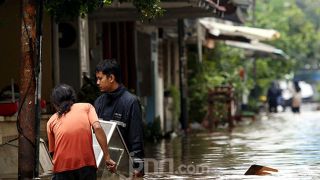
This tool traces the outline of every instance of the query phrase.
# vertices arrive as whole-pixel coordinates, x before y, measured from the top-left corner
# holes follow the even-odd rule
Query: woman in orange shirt
[[[75,93],[72,87],[63,83],[54,88],[52,94],[52,102],[57,112],[53,115],[51,117],[47,123],[47,132],[49,144],[49,150],[52,155],[53,153],[53,162],[54,166],[53,170],[54,174],[54,179],[58,180],[63,179],[84,179],[89,180],[98,178],[96,174],[97,167],[94,155],[91,126],[94,129],[96,137],[104,154],[104,159],[107,167],[111,172],[115,172],[116,170],[115,162],[110,158],[106,136],[100,124],[94,107],[88,103],[75,103],[76,99]]]

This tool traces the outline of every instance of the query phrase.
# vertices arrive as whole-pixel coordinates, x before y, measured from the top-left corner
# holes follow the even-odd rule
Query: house
[[[162,1],[161,6],[166,10],[163,16],[153,21],[141,23],[136,10],[131,3],[113,3],[110,7],[102,8],[90,14],[85,18],[80,18],[74,21],[66,21],[56,24],[45,12],[43,20],[43,48],[42,81],[41,86],[42,98],[49,102],[51,90],[57,83],[66,83],[72,85],[78,92],[84,83],[83,75],[93,78],[95,66],[99,60],[107,58],[114,58],[119,61],[124,73],[124,84],[141,99],[144,110],[144,121],[148,124],[152,124],[155,120],[159,120],[161,134],[165,134],[179,128],[178,118],[182,115],[183,129],[187,127],[187,86],[186,81],[187,75],[186,58],[185,53],[187,49],[184,43],[197,36],[199,40],[192,43],[198,43],[199,59],[201,61],[201,48],[197,28],[199,24],[194,19],[200,17],[214,16],[227,19],[237,17],[237,22],[244,18],[240,11],[249,7],[252,1],[236,0],[232,1],[226,0],[203,0],[179,1]],[[1,41],[0,46],[2,58],[0,88],[10,85],[13,78],[16,84],[20,79],[19,71],[21,58],[20,53],[20,30],[21,26],[20,11],[18,1],[2,1],[0,8],[0,27]],[[169,90],[174,87],[181,94],[180,98],[173,98]],[[179,101],[182,114],[173,113],[175,101]]]

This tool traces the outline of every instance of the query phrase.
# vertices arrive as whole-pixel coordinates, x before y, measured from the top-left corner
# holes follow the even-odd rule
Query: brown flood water
[[[146,144],[146,179],[258,179],[320,179],[320,112],[307,110],[302,109],[302,113],[298,115],[287,112],[262,116],[262,118],[253,122],[247,121],[237,125],[233,132],[229,133],[224,131],[220,131],[211,133],[204,132],[191,134],[183,137],[176,137],[170,140],[164,140],[159,143],[153,144]],[[259,164],[277,169],[280,171],[270,175],[262,176],[245,176],[244,173],[253,164]]]

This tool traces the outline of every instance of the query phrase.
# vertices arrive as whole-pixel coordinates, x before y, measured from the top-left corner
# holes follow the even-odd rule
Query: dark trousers
[[[292,112],[295,113],[300,113],[300,108],[298,107],[292,107]]]
[[[95,180],[97,179],[97,175],[96,173],[97,169],[95,167],[91,166],[84,166],[86,167],[81,167],[83,168],[73,170],[61,172],[59,173],[55,173],[52,179],[53,180]]]

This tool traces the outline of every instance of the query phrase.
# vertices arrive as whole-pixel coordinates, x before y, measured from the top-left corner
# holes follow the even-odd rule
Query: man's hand
[[[109,158],[110,159],[108,159],[105,161],[107,169],[111,172],[114,173],[116,172],[116,164],[113,160]]]

